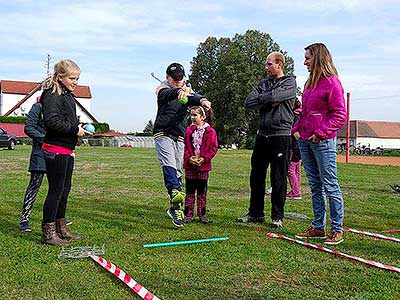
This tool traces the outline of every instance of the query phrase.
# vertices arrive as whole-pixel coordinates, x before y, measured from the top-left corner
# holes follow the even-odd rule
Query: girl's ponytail
[[[195,110],[199,112],[202,116],[205,116],[205,122],[209,124],[211,127],[215,127],[215,119],[216,119],[214,115],[213,111],[210,107],[208,110],[205,109],[201,106],[193,106],[189,109],[191,110]]]
[[[212,108],[208,108],[210,109],[206,110],[206,121],[210,126],[214,128],[216,124],[215,124],[216,122],[215,121],[216,119],[213,112]]]

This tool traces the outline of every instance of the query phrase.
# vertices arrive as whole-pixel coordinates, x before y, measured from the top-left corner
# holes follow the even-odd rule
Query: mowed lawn
[[[208,202],[210,224],[205,225],[195,222],[179,230],[175,229],[165,212],[168,205],[161,172],[154,149],[80,147],[76,151],[76,160],[73,184],[67,215],[74,222],[69,228],[84,238],[71,244],[76,246],[105,244],[106,253],[103,257],[110,260],[161,299],[347,299],[400,299],[400,274],[383,270],[314,250],[282,240],[268,238],[264,235],[271,230],[268,224],[237,224],[234,219],[247,213],[249,193],[250,151],[236,151],[220,150],[214,161],[214,169],[210,176]],[[24,192],[29,180],[27,171],[30,146],[20,146],[14,151],[0,150],[0,299],[141,299],[121,282],[89,259],[58,259],[60,248],[40,245],[42,206],[47,190],[47,181],[45,180],[32,213],[31,221],[32,233],[20,233],[17,228]],[[345,226],[378,233],[386,229],[400,229],[400,197],[389,189],[388,184],[400,184],[400,167],[348,164],[338,164],[339,176],[345,203]],[[329,248],[400,268],[400,244],[346,233],[344,243]],[[170,241],[207,238],[228,236],[230,241],[157,248],[143,248],[143,244]],[[312,217],[310,193],[303,173],[303,201],[287,200],[286,211],[300,213]],[[291,237],[310,226],[310,222],[285,220],[284,229],[275,232]],[[267,197],[266,213],[269,217],[270,203]],[[400,233],[389,234],[400,239]],[[322,246],[321,240],[314,243]]]

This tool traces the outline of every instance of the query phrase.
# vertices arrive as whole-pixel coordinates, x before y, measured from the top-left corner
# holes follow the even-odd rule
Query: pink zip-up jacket
[[[212,158],[217,154],[218,148],[217,135],[215,130],[210,126],[205,127],[205,131],[203,136],[201,145],[200,150],[200,157],[203,157],[205,160],[203,164],[199,167],[193,165],[189,163],[189,159],[191,156],[195,156],[194,149],[192,141],[192,134],[194,130],[195,130],[197,126],[192,124],[186,130],[184,141],[185,145],[184,152],[184,163],[183,165],[184,169],[190,169],[199,168],[199,171],[210,171],[212,168],[211,162]]]
[[[307,140],[314,134],[318,139],[323,140],[329,139],[335,137],[338,130],[342,128],[345,123],[347,114],[346,111],[343,88],[339,80],[335,75],[327,78],[323,78],[319,80],[315,89],[309,87],[304,90],[302,98],[302,111],[299,118],[292,129],[292,133],[299,132],[301,140]]]

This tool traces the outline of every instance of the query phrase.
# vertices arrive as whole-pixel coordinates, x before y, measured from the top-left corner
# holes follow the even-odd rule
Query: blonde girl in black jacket
[[[66,229],[66,222],[65,217],[68,197],[71,187],[71,182],[74,164],[74,150],[78,140],[78,136],[82,136],[86,133],[79,123],[76,113],[76,108],[75,99],[72,93],[76,87],[80,74],[80,68],[76,63],[70,60],[62,60],[54,65],[54,73],[47,83],[41,97],[44,123],[47,130],[42,148],[44,152],[49,187],[43,210],[42,237],[41,241],[45,244],[56,245],[66,245],[68,240],[76,240],[81,238]]]

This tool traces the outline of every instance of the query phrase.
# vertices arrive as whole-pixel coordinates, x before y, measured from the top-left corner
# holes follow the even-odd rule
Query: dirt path
[[[351,156],[350,154],[349,161],[351,163],[367,164],[380,165],[400,166],[400,157],[396,157],[376,156]],[[345,156],[343,155],[338,155],[337,158],[337,162],[345,162]]]

